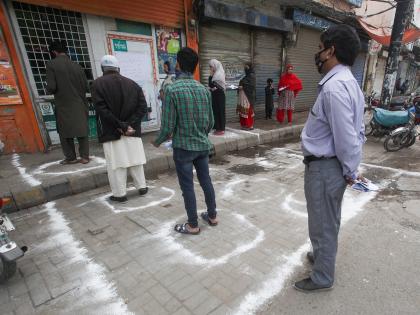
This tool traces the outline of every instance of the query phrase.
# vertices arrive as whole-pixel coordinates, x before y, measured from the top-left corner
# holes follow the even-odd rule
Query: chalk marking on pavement
[[[248,293],[233,314],[238,315],[249,314],[253,314],[257,312],[259,308],[266,304],[270,300],[284,289],[286,282],[292,275],[295,271],[297,267],[303,266],[302,255],[311,249],[309,239],[294,252],[284,257],[285,261],[267,276],[266,280],[253,292]],[[342,223],[344,224],[361,212],[365,204],[366,204],[376,196],[376,192],[368,192],[370,193],[350,191],[347,189],[343,204]]]
[[[22,178],[23,178],[25,182],[34,187],[42,184],[41,183],[41,182],[26,172],[26,168],[21,165],[20,161],[20,157],[17,153],[13,154],[11,163],[18,171]]]
[[[56,165],[60,165],[58,164],[62,161],[61,160],[47,163],[41,165],[31,173],[34,175],[65,175],[78,173],[92,170],[102,168],[106,165],[106,161],[104,158],[93,156],[91,156],[91,162],[94,161],[101,165],[86,167],[85,167],[69,171],[50,172],[46,171],[45,170],[50,167]]]
[[[68,222],[60,211],[56,207],[56,202],[50,202],[45,205],[44,211],[49,215],[49,223],[48,228],[51,234],[44,242],[34,247],[29,254],[32,252],[46,252],[52,249],[65,247],[66,252],[70,252],[73,257],[66,260],[66,265],[74,263],[81,263],[85,265],[86,272],[79,275],[82,283],[78,288],[77,294],[66,295],[68,299],[72,299],[70,303],[66,303],[66,312],[75,313],[80,313],[84,307],[95,306],[95,310],[100,314],[132,314],[128,309],[122,298],[118,294],[114,283],[106,279],[106,269],[88,256],[88,250],[82,246],[81,242],[74,238],[73,233]],[[56,301],[60,301],[59,297]]]
[[[226,130],[227,130],[238,133],[249,134],[256,136],[258,140],[258,144],[260,144],[260,133],[250,131],[246,130],[237,129],[231,128],[226,128]],[[256,130],[261,130],[259,129],[253,129]]]
[[[224,264],[231,259],[244,253],[256,247],[265,239],[265,235],[264,231],[258,228],[253,224],[244,216],[240,214],[230,211],[228,212],[232,215],[244,225],[251,229],[257,230],[256,237],[250,242],[239,245],[232,251],[218,258],[206,258],[199,254],[194,253],[176,240],[175,235],[179,233],[172,230],[178,220],[174,220],[166,223],[154,234],[150,236],[150,239],[158,239],[166,245],[166,249],[182,256],[182,263],[203,266],[206,268],[210,268]],[[218,212],[223,211],[222,209],[218,209]]]
[[[397,177],[399,175],[404,175],[416,177],[420,177],[420,172],[407,171],[402,169],[389,167],[366,163],[361,163],[361,165],[373,168],[381,169],[391,171],[395,173],[396,173]]]
[[[175,190],[168,188],[163,186],[159,188],[165,192],[169,193],[169,196],[162,198],[158,200],[152,201],[144,205],[133,207],[128,207],[121,204],[113,204],[106,199],[112,195],[112,193],[106,193],[106,194],[91,200],[82,203],[77,205],[76,207],[81,207],[94,202],[100,202],[111,210],[115,213],[121,213],[134,211],[141,210],[159,205],[160,204],[170,201],[175,195]],[[129,192],[135,190],[136,190],[133,186],[126,190]],[[149,186],[149,190],[150,189],[156,188],[153,186]],[[139,199],[148,197],[148,194],[144,197],[139,197]]]
[[[305,212],[298,211],[292,208],[291,203],[295,203],[300,205],[304,205],[306,204],[302,202],[293,198],[293,194],[287,194],[281,206],[285,211],[299,217],[307,218],[307,213]]]

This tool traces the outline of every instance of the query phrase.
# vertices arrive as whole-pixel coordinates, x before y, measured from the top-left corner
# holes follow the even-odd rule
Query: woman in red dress
[[[287,110],[288,123],[291,124],[292,122],[292,117],[296,98],[298,94],[302,89],[302,83],[300,79],[293,73],[293,66],[289,64],[286,67],[286,72],[281,77],[278,84],[278,88],[279,100],[277,112],[277,120],[281,123],[283,123],[285,116]]]

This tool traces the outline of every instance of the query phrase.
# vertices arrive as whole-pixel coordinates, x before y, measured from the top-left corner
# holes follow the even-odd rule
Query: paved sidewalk
[[[86,165],[79,164],[62,166],[58,162],[63,158],[61,148],[55,148],[47,153],[29,154],[15,154],[0,157],[0,196],[8,196],[13,198],[13,204],[4,212],[11,212],[31,207],[72,195],[108,185],[108,181],[102,147],[96,142],[92,142],[90,150],[92,158],[90,163]],[[306,112],[295,114],[295,121],[293,127],[286,124],[279,125],[276,121],[256,120],[254,131],[242,131],[238,123],[229,124],[223,137],[209,136],[214,146],[214,155],[220,156],[226,153],[241,150],[261,144],[274,143],[299,137],[307,116]],[[160,173],[174,168],[171,151],[162,146],[158,148],[153,147],[150,142],[155,138],[156,132],[144,134],[143,139],[147,160],[145,168],[147,178],[152,178]]]

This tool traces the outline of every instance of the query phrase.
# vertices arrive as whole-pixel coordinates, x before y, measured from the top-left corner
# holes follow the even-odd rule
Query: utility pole
[[[414,7],[414,0],[396,0],[397,3],[391,37],[391,41],[389,49],[383,85],[381,97],[382,103],[384,108],[389,108],[390,101],[393,93],[397,77],[399,58],[402,43],[402,39],[407,25],[410,21],[412,17],[412,11]]]

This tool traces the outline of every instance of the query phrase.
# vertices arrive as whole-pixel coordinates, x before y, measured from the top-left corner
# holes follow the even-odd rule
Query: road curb
[[[12,197],[12,202],[7,208],[3,209],[4,212],[9,213],[25,209],[51,201],[77,194],[108,185],[109,184],[106,167],[96,170],[87,172],[82,175],[67,177],[61,177],[45,182],[40,185],[34,187],[23,189],[19,187],[13,188],[8,192],[2,194],[3,197]],[[237,151],[256,146],[256,145],[284,141],[299,137],[304,125],[297,125],[273,130],[253,132],[244,131],[236,138],[211,138],[214,145],[213,155],[218,157],[231,152]],[[149,159],[145,167],[146,178],[175,168],[172,156],[169,152]]]

